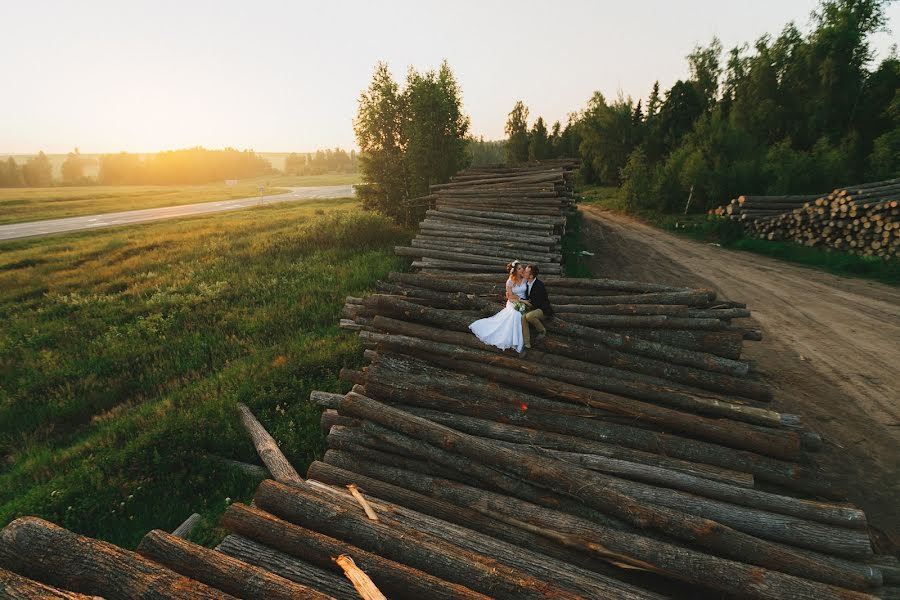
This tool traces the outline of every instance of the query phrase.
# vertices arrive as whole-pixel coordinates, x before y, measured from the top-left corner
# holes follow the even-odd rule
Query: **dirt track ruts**
[[[889,537],[894,547],[900,547],[900,289],[866,280],[841,277],[744,252],[726,250],[713,245],[693,241],[650,227],[631,218],[596,207],[585,206],[585,246],[594,253],[590,266],[595,276],[709,287],[728,299],[746,302],[754,317],[748,323],[763,330],[763,341],[745,343],[745,357],[756,362],[761,373],[776,389],[775,405],[781,410],[802,415],[809,428],[822,434],[827,447],[815,456],[817,464],[840,475],[850,493],[849,499],[865,509],[873,526]]]

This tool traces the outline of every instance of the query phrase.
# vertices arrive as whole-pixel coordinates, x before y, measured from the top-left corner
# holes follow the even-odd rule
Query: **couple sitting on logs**
[[[525,265],[516,260],[506,265],[509,276],[506,282],[506,306],[492,317],[481,319],[469,325],[470,330],[484,343],[496,346],[502,349],[515,348],[521,356],[524,352],[524,348],[530,348],[530,326],[534,326],[537,331],[536,342],[547,333],[541,319],[552,317],[553,311],[545,286],[538,278],[539,270],[536,265]]]

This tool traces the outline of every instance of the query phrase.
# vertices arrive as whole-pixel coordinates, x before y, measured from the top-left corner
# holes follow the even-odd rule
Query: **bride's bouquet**
[[[523,314],[527,312],[528,308],[528,307],[525,303],[520,300],[516,300],[513,304],[514,309],[519,312]]]

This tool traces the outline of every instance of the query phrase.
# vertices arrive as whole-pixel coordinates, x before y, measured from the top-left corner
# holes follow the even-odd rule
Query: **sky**
[[[0,105],[0,154],[64,153],[78,146],[83,153],[128,151],[145,152],[202,145],[209,148],[233,147],[267,152],[310,151],[331,147],[354,148],[352,125],[360,92],[367,88],[377,61],[386,61],[399,82],[410,66],[427,71],[447,59],[461,86],[465,111],[471,116],[471,133],[501,140],[507,114],[517,100],[524,100],[533,118],[541,115],[550,123],[584,107],[594,91],[645,98],[657,78],[663,91],[688,74],[686,54],[717,35],[726,49],[781,30],[790,20],[806,33],[816,0],[726,0],[556,1],[350,2],[152,0],[81,0],[1,0],[0,5],[0,56],[5,57]],[[900,37],[900,1],[888,6],[890,33],[878,33],[872,43],[880,59]]]

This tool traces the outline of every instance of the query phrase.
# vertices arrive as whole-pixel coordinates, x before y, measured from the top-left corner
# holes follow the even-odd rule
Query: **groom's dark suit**
[[[526,288],[525,299],[529,301],[533,309],[525,313],[523,325],[523,335],[526,347],[530,349],[530,326],[533,325],[541,335],[547,332],[541,321],[542,318],[548,317],[552,317],[553,311],[545,286],[537,277]]]
[[[536,277],[526,290],[526,294],[525,299],[529,301],[535,309],[543,310],[544,316],[549,317],[553,316],[554,312],[550,303],[546,288],[543,282]]]

